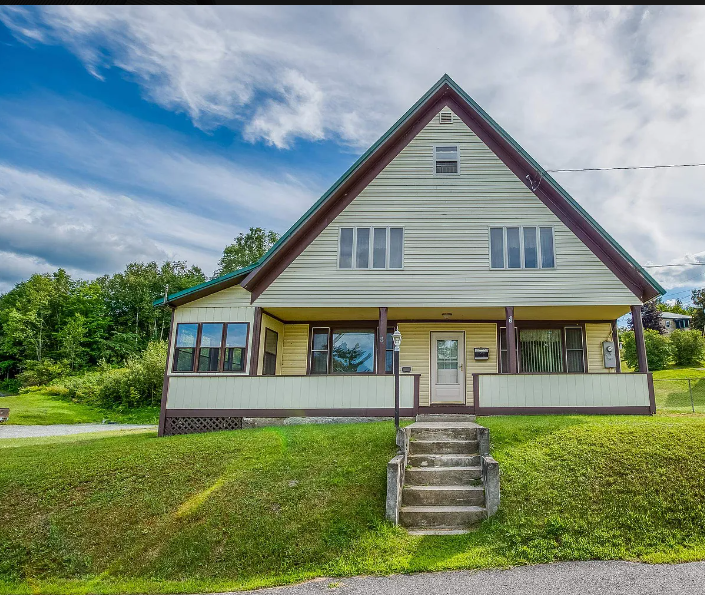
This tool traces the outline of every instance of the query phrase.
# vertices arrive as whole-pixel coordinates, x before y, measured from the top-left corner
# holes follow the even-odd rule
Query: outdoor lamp
[[[402,336],[398,328],[394,331],[394,332],[392,336],[393,338],[394,350],[398,352],[402,341]]]

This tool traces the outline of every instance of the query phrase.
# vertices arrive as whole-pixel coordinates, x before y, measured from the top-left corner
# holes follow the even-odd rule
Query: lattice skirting
[[[175,435],[195,433],[200,433],[216,431],[242,429],[243,425],[243,417],[167,417],[165,421],[164,435]]]

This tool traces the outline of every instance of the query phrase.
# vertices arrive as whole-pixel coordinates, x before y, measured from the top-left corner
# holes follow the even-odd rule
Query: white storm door
[[[465,355],[464,332],[431,332],[431,404],[441,404],[448,403],[465,404]]]

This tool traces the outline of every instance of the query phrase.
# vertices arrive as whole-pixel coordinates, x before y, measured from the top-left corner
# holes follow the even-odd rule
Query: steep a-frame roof
[[[563,223],[592,250],[599,259],[643,302],[665,293],[664,289],[504,130],[469,96],[449,77],[449,76],[445,75],[422,97],[369,149],[328,190],[280,239],[259,261],[250,267],[213,280],[169,297],[168,303],[190,301],[232,285],[244,276],[241,285],[251,292],[253,302],[274,280],[392,160],[442,108],[448,106]],[[164,303],[163,299],[154,303]]]

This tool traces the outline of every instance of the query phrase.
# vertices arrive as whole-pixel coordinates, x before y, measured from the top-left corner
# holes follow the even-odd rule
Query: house
[[[400,406],[402,415],[439,412],[480,414],[573,412],[647,414],[654,411],[653,386],[650,374],[620,374],[615,321],[630,310],[635,320],[640,369],[647,370],[640,311],[642,304],[665,291],[576,201],[446,74],[331,186],[257,263],[154,302],[172,308],[168,367],[165,374],[160,434],[237,427],[243,416],[342,415],[390,415],[394,410],[391,331],[400,330]]]
[[[661,312],[662,326],[665,334],[670,335],[674,330],[681,329],[689,329],[692,316],[668,312]]]

